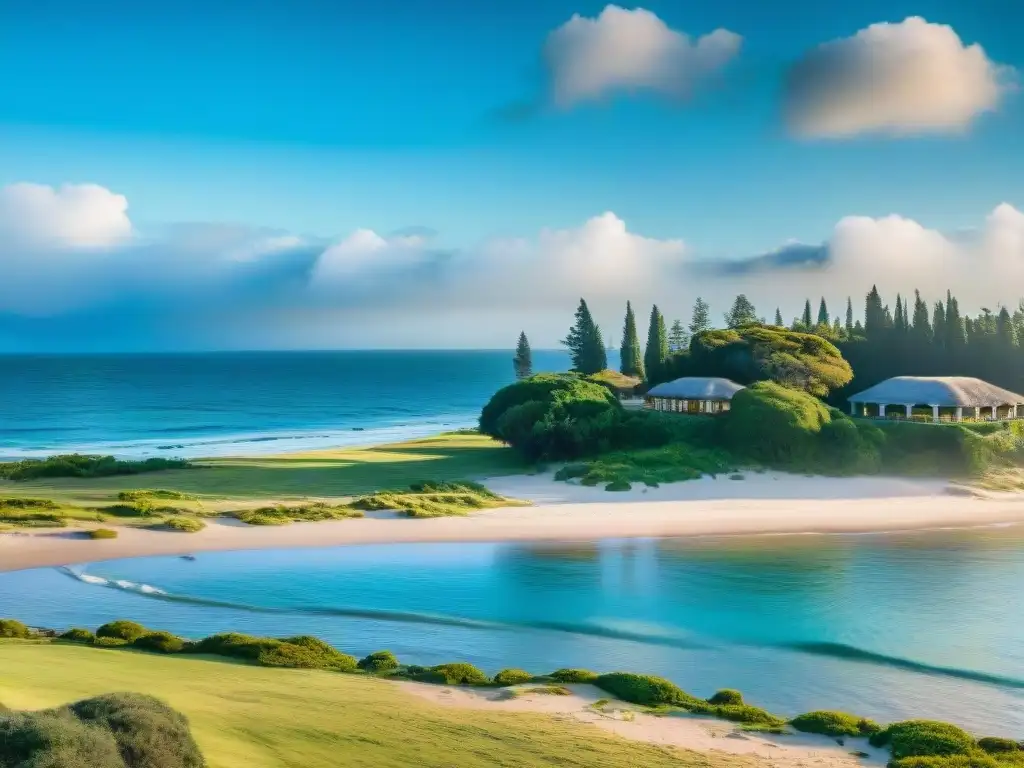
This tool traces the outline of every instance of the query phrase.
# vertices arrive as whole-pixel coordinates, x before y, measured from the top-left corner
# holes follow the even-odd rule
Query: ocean
[[[335,352],[0,356],[0,461],[73,452],[111,454],[120,458],[158,456],[186,458],[274,453],[349,445],[381,444],[475,425],[481,408],[496,389],[514,380],[511,351]],[[533,356],[536,370],[561,371],[569,369],[568,355],[559,351],[536,351]]]

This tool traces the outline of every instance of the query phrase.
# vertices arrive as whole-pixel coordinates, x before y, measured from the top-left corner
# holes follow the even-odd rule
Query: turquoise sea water
[[[357,655],[388,647],[410,664],[468,660],[492,672],[509,665],[542,672],[566,665],[661,674],[703,696],[722,686],[740,688],[754,703],[788,714],[819,708],[840,708],[885,720],[917,715],[955,721],[982,733],[1024,737],[1024,531],[1015,527],[908,534],[608,541],[591,544],[430,544],[202,554],[195,560],[155,558],[0,574],[0,615],[14,615],[43,627],[93,626],[122,616],[193,637],[229,629],[267,635],[316,634]]]
[[[125,456],[201,456],[257,454],[353,444],[376,444],[474,425],[481,408],[496,389],[514,380],[511,351],[443,351],[409,352],[371,351],[367,352],[321,352],[24,356],[0,356],[0,460],[65,452],[99,452]],[[567,370],[569,362],[564,352],[534,352],[536,370]]]

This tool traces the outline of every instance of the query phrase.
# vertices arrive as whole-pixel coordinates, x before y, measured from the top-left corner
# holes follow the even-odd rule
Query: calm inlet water
[[[1024,737],[1024,530],[1006,528],[906,535],[765,537],[753,539],[612,541],[557,546],[511,544],[399,545],[311,550],[201,554],[195,562],[172,557],[128,560],[71,568],[0,574],[0,615],[14,615],[44,627],[92,626],[122,616],[193,637],[228,630],[274,635],[309,633],[322,636],[356,655],[388,647],[410,664],[468,660],[492,672],[509,665],[544,672],[564,665],[663,674],[699,695],[727,686],[742,689],[752,701],[782,713],[837,707],[882,719],[923,716],[953,720],[980,732]]]
[[[371,352],[164,354],[47,356],[0,356],[0,460],[67,452],[100,452],[123,456],[200,456],[261,454],[353,444],[378,444],[474,425],[483,405],[498,388],[513,381],[512,352]],[[570,366],[566,353],[537,351],[533,356],[537,370],[564,371]]]

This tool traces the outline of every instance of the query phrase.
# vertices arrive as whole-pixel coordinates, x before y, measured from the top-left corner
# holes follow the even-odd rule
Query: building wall
[[[730,410],[730,404],[729,400],[704,400],[673,398],[655,397],[645,399],[645,406],[650,409],[662,412],[689,414],[717,414]]]

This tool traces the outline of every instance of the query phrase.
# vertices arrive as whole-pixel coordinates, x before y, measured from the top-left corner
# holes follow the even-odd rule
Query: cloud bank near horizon
[[[546,229],[530,237],[492,240],[462,249],[445,249],[423,228],[386,235],[363,229],[337,240],[305,238],[282,232],[216,224],[176,225],[151,233],[138,232],[130,220],[126,198],[97,185],[46,186],[19,183],[0,190],[0,346],[7,348],[160,348],[505,347],[524,329],[536,346],[553,346],[565,333],[579,297],[585,297],[610,337],[617,337],[626,299],[641,309],[657,302],[669,317],[686,319],[697,295],[709,300],[718,319],[737,293],[746,293],[769,320],[778,305],[787,321],[799,312],[805,298],[825,297],[835,313],[851,295],[859,315],[864,293],[876,282],[890,302],[917,289],[933,301],[952,289],[965,309],[1018,304],[1024,283],[1024,213],[1009,204],[999,205],[972,231],[947,234],[898,215],[876,218],[850,215],[838,221],[824,244],[789,243],[766,253],[730,260],[706,260],[682,239],[656,239],[634,232],[613,212],[604,212],[572,228]]]

